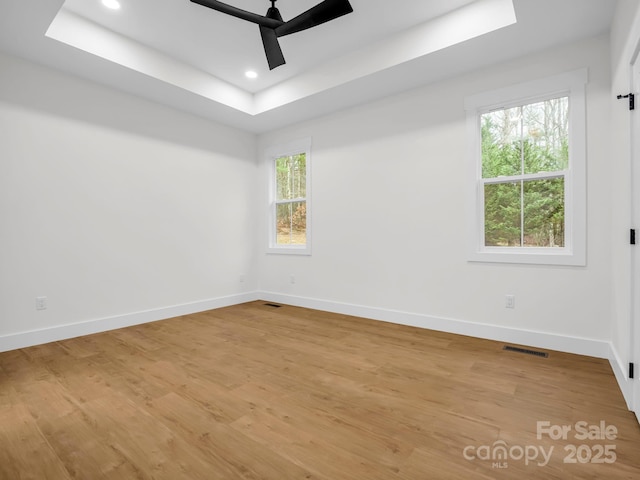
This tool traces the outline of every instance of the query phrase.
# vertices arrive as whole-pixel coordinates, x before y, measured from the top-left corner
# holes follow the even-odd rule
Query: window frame
[[[470,96],[465,99],[469,142],[468,211],[468,260],[474,262],[585,266],[586,262],[586,88],[589,73],[585,68],[565,73],[531,81]],[[481,115],[489,112],[521,106],[561,97],[569,97],[569,165],[565,171],[542,173],[545,178],[564,177],[565,236],[564,247],[501,247],[485,245],[485,221],[484,188],[487,183],[501,183],[500,181],[488,182],[482,176]],[[529,174],[524,176],[534,179],[540,174]]]
[[[311,138],[305,138],[286,143],[269,147],[265,151],[265,158],[268,165],[269,172],[268,177],[269,185],[268,194],[269,196],[268,201],[269,209],[267,235],[268,233],[267,253],[272,254],[307,255],[311,255]],[[277,244],[277,211],[276,207],[278,203],[276,196],[276,160],[281,157],[301,154],[305,153],[306,173],[306,196],[303,198],[295,199],[295,201],[304,201],[306,205],[306,245],[287,245]]]

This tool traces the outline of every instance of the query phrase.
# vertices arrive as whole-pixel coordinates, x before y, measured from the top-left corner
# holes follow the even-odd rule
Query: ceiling
[[[101,83],[102,84],[251,132],[260,133],[520,56],[608,31],[617,1],[605,0],[350,0],[355,12],[324,24],[280,39],[287,64],[270,72],[268,68],[257,26],[184,0],[119,0],[123,7],[117,11],[107,10],[99,0],[0,0],[0,50]],[[285,20],[297,16],[321,0],[278,0],[277,6]],[[269,0],[226,0],[231,5],[263,15],[270,5]],[[244,74],[248,69],[258,73],[258,79],[248,79]]]

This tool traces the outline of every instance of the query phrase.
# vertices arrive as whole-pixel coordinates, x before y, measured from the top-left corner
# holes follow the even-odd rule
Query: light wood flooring
[[[640,479],[640,426],[626,408],[608,361],[554,352],[547,359],[504,351],[499,343],[287,306],[272,308],[262,301],[0,354],[0,480],[132,479],[397,480],[459,479]],[[615,439],[577,440],[575,423],[616,427]],[[538,421],[573,427],[566,440],[537,436]],[[505,460],[485,459],[500,445],[509,449]],[[528,461],[519,454],[536,450],[538,458]],[[540,449],[552,454],[545,465]],[[564,463],[566,457],[579,463]]]

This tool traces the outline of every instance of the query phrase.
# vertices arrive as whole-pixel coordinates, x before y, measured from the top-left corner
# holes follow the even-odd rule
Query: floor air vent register
[[[281,305],[280,305],[273,303],[265,303],[264,306],[275,308],[281,308]]]
[[[534,356],[545,358],[548,358],[548,353],[517,347],[506,345],[508,346],[504,346],[503,350]]]

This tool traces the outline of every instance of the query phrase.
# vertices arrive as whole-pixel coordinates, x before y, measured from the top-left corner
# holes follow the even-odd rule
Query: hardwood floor
[[[0,354],[0,479],[118,479],[274,479],[360,480],[493,479],[640,479],[640,427],[626,407],[607,360],[551,352],[546,359],[502,350],[504,344],[286,306],[275,308],[257,302]],[[595,439],[580,439],[581,423],[585,421]],[[550,438],[564,425],[571,427],[564,438]],[[548,430],[538,432],[538,422],[548,422]],[[492,459],[493,453],[506,452],[505,456]]]

